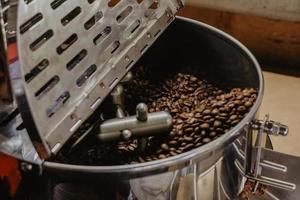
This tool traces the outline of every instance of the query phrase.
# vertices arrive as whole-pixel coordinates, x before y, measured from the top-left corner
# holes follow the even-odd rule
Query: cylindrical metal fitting
[[[148,113],[148,110],[147,105],[143,103],[139,103],[136,108],[136,118],[140,121],[147,121],[148,115],[147,117]]]
[[[100,134],[98,134],[98,138],[103,142],[118,140],[124,139],[122,132],[124,130],[130,130],[132,134],[131,138],[139,138],[158,135],[159,134],[167,133],[171,130],[172,126],[172,119],[171,115],[167,112],[157,112],[153,113],[149,113],[147,121],[139,121],[136,116],[132,116],[119,119],[112,119],[106,121],[100,125]]]

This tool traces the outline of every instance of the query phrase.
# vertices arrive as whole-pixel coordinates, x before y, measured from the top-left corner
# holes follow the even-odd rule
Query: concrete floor
[[[272,137],[273,144],[275,150],[285,153],[300,156],[300,78],[276,74],[268,72],[264,72],[265,84],[265,93],[262,106],[260,110],[260,118],[262,119],[265,114],[270,114],[270,120],[277,121],[289,126],[290,131],[288,137]]]

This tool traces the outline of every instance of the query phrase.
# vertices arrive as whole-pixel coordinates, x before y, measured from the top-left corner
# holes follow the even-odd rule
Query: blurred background
[[[230,34],[239,40],[252,51],[260,63],[264,71],[265,83],[265,93],[263,105],[260,111],[260,118],[269,113],[272,119],[289,125],[290,129],[290,135],[285,138],[273,138],[274,148],[279,151],[300,156],[300,146],[298,142],[300,139],[300,43],[300,0],[200,0],[187,0],[187,5],[180,13],[180,15],[195,19],[206,23],[216,27]]]

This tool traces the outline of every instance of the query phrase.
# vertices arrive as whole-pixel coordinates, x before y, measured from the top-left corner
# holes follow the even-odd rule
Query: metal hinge
[[[262,155],[264,151],[265,147],[263,142],[265,135],[263,134],[278,136],[286,136],[289,130],[287,126],[280,123],[269,120],[269,115],[266,115],[265,120],[257,120],[253,121],[250,125],[250,130],[247,134],[246,140],[245,155],[244,171],[243,174],[247,179],[255,182],[255,186],[252,192],[256,192],[261,183],[261,185],[269,186],[286,190],[290,191],[294,191],[296,189],[296,185],[293,183],[287,182],[274,177],[269,177],[264,175],[263,171],[271,170],[273,172],[270,174],[283,174],[287,172],[287,166],[280,163],[276,163],[271,160],[266,160]],[[253,146],[254,136],[254,131],[257,131],[257,137]]]

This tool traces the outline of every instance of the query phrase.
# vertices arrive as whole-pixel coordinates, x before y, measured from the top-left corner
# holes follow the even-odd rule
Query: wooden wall
[[[283,20],[278,20],[262,17],[239,14],[223,11],[219,11],[202,8],[194,6],[187,6],[178,14],[180,15],[195,19],[209,24],[219,28],[232,35],[246,45],[255,55],[258,58],[264,69],[277,72],[300,76],[300,22]]]

